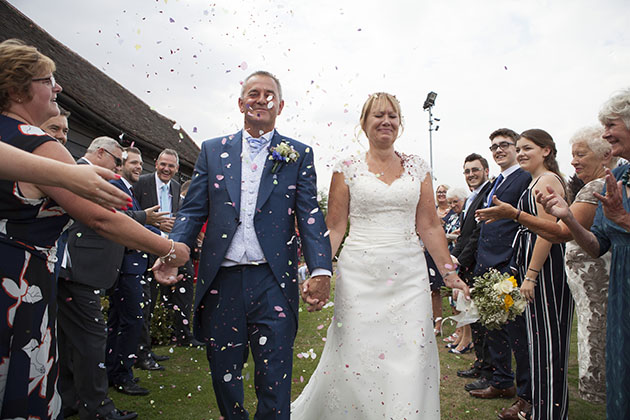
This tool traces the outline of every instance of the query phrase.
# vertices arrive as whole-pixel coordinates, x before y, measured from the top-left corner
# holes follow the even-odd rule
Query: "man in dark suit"
[[[485,206],[487,199],[487,195],[491,188],[491,184],[488,179],[489,173],[488,161],[479,154],[473,153],[465,157],[464,168],[464,174],[467,184],[472,192],[466,201],[461,217],[460,228],[460,235],[451,254],[458,259],[460,277],[470,286],[473,287],[473,275],[476,264],[477,243],[479,238],[480,226],[475,216],[475,211]],[[471,328],[476,356],[476,360],[470,369],[457,371],[459,377],[478,378],[482,376],[489,380],[492,375],[492,368],[489,362],[485,340],[485,334],[481,333],[479,323],[472,323]]]
[[[319,310],[328,299],[331,273],[331,249],[324,220],[316,199],[317,194],[313,152],[307,145],[279,134],[275,129],[275,122],[284,105],[279,80],[270,73],[258,71],[245,78],[238,101],[240,111],[244,116],[244,128],[237,133],[208,140],[203,143],[189,190],[171,233],[170,238],[194,245],[202,225],[208,220],[202,249],[195,302],[194,331],[197,338],[207,342],[207,354],[212,374],[213,387],[222,416],[227,420],[249,418],[243,403],[242,369],[250,348],[255,366],[255,382],[258,401],[255,419],[290,419],[290,397],[294,338],[297,331],[299,296],[297,268],[296,220],[302,241],[302,251],[312,276],[301,287],[307,301]],[[163,281],[174,276],[177,270],[159,261],[154,267],[155,275]],[[284,150],[287,161],[281,161],[279,151]]]
[[[60,360],[59,389],[61,394],[64,415],[68,416],[79,413],[81,419],[93,419],[97,417],[105,419],[132,419],[137,417],[137,413],[117,410],[108,395],[108,382],[105,368],[106,326],[101,308],[102,290],[110,288],[116,281],[124,252],[124,246],[108,240],[97,234],[91,229],[76,220],[69,230],[68,243],[58,284],[58,340]],[[116,141],[107,137],[98,137],[90,144],[84,157],[80,158],[77,163],[101,166],[111,170],[119,168],[122,163],[122,149]],[[137,218],[147,217],[143,211]]]
[[[471,396],[479,398],[508,398],[518,395],[517,401],[498,415],[501,420],[510,420],[518,418],[518,411],[527,411],[531,409],[531,385],[527,339],[525,321],[522,315],[498,330],[486,330],[488,351],[493,369],[492,377],[488,381],[483,377],[467,386]],[[516,207],[520,197],[531,181],[531,176],[520,168],[516,160],[516,142],[519,136],[512,130],[504,128],[495,131],[490,135],[491,143],[490,149],[494,159],[501,169],[501,174],[494,180],[485,205],[491,207],[493,196]],[[481,223],[474,275],[481,275],[492,268],[504,273],[511,273],[509,267],[513,251],[513,241],[519,225],[516,221],[506,219],[488,223]],[[516,361],[516,389],[514,385],[515,376],[512,370],[512,352]]]
[[[107,325],[108,329],[106,365],[109,381],[120,392],[129,395],[147,395],[149,390],[138,385],[134,380],[132,368],[143,325],[142,298],[142,288],[143,276],[148,264],[148,256],[145,252],[131,249],[125,249],[117,282],[110,296],[110,302]],[[121,179],[111,182],[133,198],[133,211],[142,212],[141,208],[134,196],[132,184],[137,181],[142,171],[142,159],[140,151],[134,147],[124,148]],[[151,225],[147,227],[159,235],[159,230]]]
[[[191,343],[193,338],[190,329],[190,310],[192,303],[194,285],[191,277],[187,276],[175,287],[157,285],[150,270],[145,275],[145,281],[143,285],[144,305],[143,313],[144,321],[138,352],[137,366],[146,370],[162,370],[163,366],[159,365],[159,361],[167,360],[169,356],[159,356],[152,352],[150,331],[151,319],[158,296],[159,290],[163,303],[170,309],[174,310],[173,336],[178,344]],[[138,181],[134,184],[135,194],[141,208],[145,208],[159,205],[161,211],[169,212],[169,217],[158,226],[163,236],[167,237],[173,227],[174,217],[180,206],[181,185],[173,177],[177,174],[179,167],[179,158],[177,152],[172,149],[165,149],[159,155],[155,165],[155,173],[141,175]],[[149,269],[153,264],[156,257],[152,255],[149,259]],[[194,344],[202,344],[195,341]]]

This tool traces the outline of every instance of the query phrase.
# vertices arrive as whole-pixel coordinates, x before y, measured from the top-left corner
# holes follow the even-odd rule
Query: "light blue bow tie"
[[[269,140],[264,139],[266,138],[260,137],[262,138],[248,138],[246,139],[248,143],[250,151],[250,158],[255,158],[258,154],[269,142]]]

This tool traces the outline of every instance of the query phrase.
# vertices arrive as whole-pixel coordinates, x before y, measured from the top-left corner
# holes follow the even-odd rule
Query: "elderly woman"
[[[612,171],[606,170],[605,185],[605,195],[594,194],[601,202],[598,206],[590,231],[584,228],[577,216],[551,188],[547,190],[550,194],[546,195],[541,192],[537,196],[537,200],[544,205],[546,211],[562,220],[571,231],[577,243],[593,257],[601,256],[611,249],[612,253],[608,294],[606,349],[606,393],[607,419],[616,419],[627,418],[630,411],[630,362],[627,349],[630,344],[630,311],[628,307],[630,303],[630,245],[630,164],[623,164]],[[613,155],[630,161],[630,89],[625,89],[611,97],[603,106],[599,114],[599,119],[604,127],[604,139],[610,143]]]
[[[553,242],[567,242],[565,258],[567,271],[567,282],[576,303],[578,320],[578,344],[579,390],[580,396],[585,400],[596,403],[602,403],[605,398],[605,369],[606,306],[608,291],[608,278],[610,263],[610,254],[595,258],[589,256],[573,239],[571,232],[565,223],[561,221],[556,223],[522,212],[519,217],[519,222],[537,235]],[[571,162],[576,171],[576,177],[580,181],[578,191],[573,191],[574,200],[570,208],[583,227],[589,230],[593,222],[598,202],[594,194],[603,190],[606,167],[613,167],[617,160],[611,153],[611,147],[602,137],[604,130],[600,127],[587,127],[578,131],[570,140],[573,158]],[[508,204],[496,199],[497,205],[479,212],[481,220],[513,219],[519,211]]]
[[[72,217],[88,225],[105,237],[120,242],[133,249],[139,249],[162,256],[179,266],[188,259],[189,249],[183,244],[175,243],[152,233],[126,215],[105,209],[64,189],[21,182],[0,181],[0,276],[2,283],[0,294],[0,418],[24,418],[57,419],[60,413],[61,400],[57,390],[56,287],[53,275],[56,259],[56,241],[63,230],[70,225]],[[35,49],[16,40],[7,40],[0,44],[0,141],[31,153],[73,164],[72,156],[61,144],[38,128],[47,119],[59,113],[55,98],[62,89],[53,76],[55,64]]]
[[[468,196],[468,192],[462,188],[453,188],[448,190],[446,196],[449,207],[452,213],[455,217],[450,217],[445,224],[444,228],[449,245],[449,251],[453,250],[456,240],[459,235],[461,214]]]

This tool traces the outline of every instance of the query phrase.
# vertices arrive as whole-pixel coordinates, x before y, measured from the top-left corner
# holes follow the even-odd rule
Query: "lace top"
[[[369,171],[365,153],[340,160],[333,168],[334,172],[342,173],[349,188],[350,197],[349,212],[351,235],[355,231],[369,231],[378,230],[405,233],[415,233],[416,210],[420,196],[421,184],[430,170],[428,164],[422,159],[415,155],[398,154],[402,161],[404,170],[401,176],[395,180],[389,185],[380,180],[377,175]]]

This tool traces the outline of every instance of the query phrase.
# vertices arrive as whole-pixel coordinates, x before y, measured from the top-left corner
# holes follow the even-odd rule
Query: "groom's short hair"
[[[483,169],[489,169],[488,162],[485,158],[480,155],[476,153],[472,153],[467,156],[466,157],[464,161],[464,165],[469,162],[476,161],[474,160],[478,160],[481,162]]]
[[[275,83],[278,89],[278,100],[282,102],[282,90],[280,82],[278,78],[270,72],[262,70],[260,70],[253,73],[246,77],[241,86],[241,93],[240,97],[243,98],[245,91],[244,91],[247,83],[252,77],[259,76],[264,76],[272,79]]]

